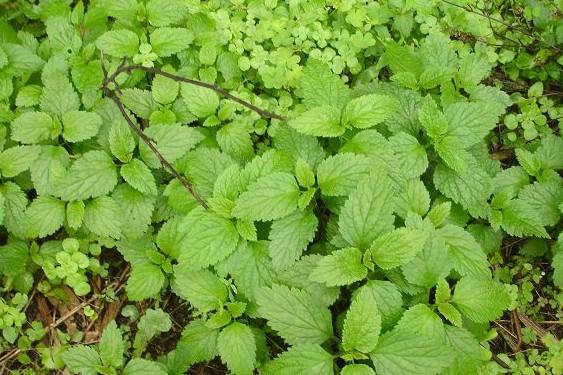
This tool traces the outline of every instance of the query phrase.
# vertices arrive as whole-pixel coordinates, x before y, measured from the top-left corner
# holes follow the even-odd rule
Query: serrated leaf
[[[29,169],[32,164],[39,156],[41,149],[39,146],[15,146],[0,152],[0,172],[3,177],[14,177]]]
[[[124,29],[116,30],[107,31],[98,38],[95,43],[97,48],[101,50],[105,54],[116,57],[132,57],[138,53],[139,43],[139,37],[132,31]]]
[[[317,170],[317,178],[318,184],[323,194],[329,196],[342,196],[346,195],[356,188],[360,180],[369,173],[371,166],[370,160],[367,157],[350,153],[345,153],[332,156],[320,163]]]
[[[150,91],[136,88],[127,88],[122,90],[121,94],[120,99],[125,106],[134,113],[141,118],[148,119],[153,111],[157,109],[157,105]]]
[[[190,30],[183,28],[178,28],[162,27],[154,30],[150,35],[150,42],[154,52],[161,57],[167,57],[184,50],[188,48],[195,37]]]
[[[460,313],[452,304],[446,302],[438,304],[438,311],[450,322],[455,326],[460,327],[462,326],[463,320],[462,322],[462,317]]]
[[[316,267],[310,274],[310,280],[321,283],[324,283],[328,286],[336,286],[347,285],[365,278],[367,274],[367,269],[362,263],[362,253],[359,249],[351,247],[338,250],[329,255],[322,258],[318,263]]]
[[[263,370],[265,375],[308,375],[312,374],[319,375],[334,375],[333,364],[333,360],[332,355],[328,353],[319,345],[297,345],[290,347],[288,351],[283,352],[272,361],[267,363]]]
[[[543,221],[534,208],[524,200],[520,199],[515,199],[507,202],[502,209],[502,221],[501,225],[504,231],[511,235],[520,237],[525,236],[533,236],[543,238],[550,238],[541,221]]]
[[[286,173],[274,173],[260,178],[249,186],[247,191],[240,195],[232,212],[233,216],[246,219],[263,221],[279,219],[290,214],[297,209],[297,205],[299,197],[299,188],[293,175]]]
[[[116,168],[111,158],[103,151],[89,151],[76,160],[61,183],[59,194],[64,201],[83,200],[104,195],[110,192],[114,188],[117,183],[117,173]]]
[[[364,289],[356,294],[346,315],[343,327],[342,340],[343,348],[348,351],[355,350],[365,353],[371,352],[377,344],[381,328],[381,316],[378,309],[377,304],[372,294],[368,290]]]
[[[123,362],[124,348],[124,343],[121,332],[114,320],[113,320],[104,330],[99,344],[100,358],[104,364],[117,368],[121,367]]]
[[[452,362],[448,347],[435,340],[431,340],[427,337],[408,331],[395,329],[381,336],[377,346],[370,356],[378,373],[389,375],[417,374],[422,373],[429,375],[438,374]]]
[[[219,106],[219,97],[214,91],[194,85],[181,85],[181,95],[188,108],[191,113],[199,118],[204,118],[213,115]]]
[[[25,232],[27,237],[32,238],[42,238],[54,233],[63,225],[65,216],[65,204],[58,199],[48,196],[39,196],[28,207],[25,214]]]
[[[559,180],[548,182],[535,182],[534,184],[528,185],[522,188],[518,195],[519,199],[523,200],[528,205],[537,213],[537,215],[541,220],[541,224],[545,226],[550,226],[558,223],[561,215],[558,205],[563,201],[563,183]]]
[[[70,156],[64,147],[56,146],[41,146],[41,151],[39,157],[34,161],[30,167],[31,179],[38,194],[43,195],[57,195],[57,190],[62,179],[65,174],[67,169],[70,164]]]
[[[445,240],[447,247],[449,256],[452,262],[454,269],[462,276],[468,275],[477,276],[486,276],[490,275],[489,264],[486,256],[478,242],[474,239],[472,235],[465,231],[463,228],[452,225],[447,225],[437,230],[436,234]]]
[[[99,236],[119,239],[122,233],[121,228],[122,225],[120,212],[120,208],[115,200],[107,196],[103,196],[94,199],[86,204],[84,214],[84,224],[90,231]]]
[[[245,375],[253,373],[256,357],[256,345],[254,335],[250,328],[246,325],[238,322],[234,322],[222,330],[218,337],[217,348],[222,360],[226,363],[231,373],[235,375]]]
[[[351,192],[340,213],[338,224],[339,230],[343,238],[352,246],[362,249],[367,249],[374,239],[380,235],[393,229],[394,216],[393,215],[392,192],[389,179],[383,172],[376,173],[374,172],[359,182],[357,189]]]
[[[207,312],[218,308],[224,304],[227,300],[228,295],[226,286],[216,274],[208,270],[192,270],[181,265],[175,267],[174,278],[174,291],[182,297],[189,301],[195,308],[203,312]]]
[[[63,137],[70,142],[79,142],[90,138],[96,135],[102,123],[102,118],[97,114],[92,112],[78,111],[71,111],[64,114],[62,118],[63,128]]]
[[[108,138],[109,138],[109,147],[113,155],[122,162],[126,163],[130,161],[133,155],[133,152],[136,146],[135,140],[127,124],[123,121],[114,121],[111,125]]]
[[[53,120],[47,113],[31,111],[22,114],[12,121],[11,126],[12,130],[11,134],[11,138],[17,142],[30,144],[42,142],[48,139],[52,136],[53,126]]]
[[[389,138],[390,146],[393,148],[394,156],[401,171],[406,177],[411,178],[417,177],[423,174],[426,170],[428,166],[428,160],[425,148],[419,144],[416,138],[404,132],[401,132]]]
[[[316,107],[298,115],[288,121],[288,125],[301,134],[320,137],[336,137],[343,134],[345,131],[345,127],[340,124],[340,112],[332,107],[324,106]]]
[[[97,366],[101,365],[100,357],[95,349],[91,347],[83,345],[72,347],[62,354],[62,358],[67,367],[74,372],[83,375],[95,375],[98,373],[96,369]]]
[[[133,265],[126,287],[128,299],[132,301],[139,301],[150,298],[154,298],[158,295],[164,284],[165,278],[159,266],[154,264],[139,264],[137,265]]]
[[[473,321],[479,323],[484,323],[499,318],[505,309],[507,309],[511,301],[510,297],[502,284],[493,281],[489,279],[483,279],[468,276],[460,279],[455,288],[452,303],[466,316]]]
[[[375,280],[369,280],[365,285],[359,288],[357,293],[363,292],[363,290],[367,291],[371,293],[376,302],[379,311],[382,317],[382,326],[384,329],[390,327],[401,315],[403,310],[402,306],[403,302],[401,293],[395,284],[389,281]]]
[[[350,124],[357,128],[364,129],[372,127],[386,120],[394,110],[395,103],[390,96],[374,94],[367,94],[351,100],[347,103],[342,115],[342,124]]]
[[[411,212],[422,216],[428,211],[430,204],[430,197],[427,189],[423,182],[418,179],[414,179],[408,181],[398,196],[396,196],[395,203],[395,212],[400,216],[406,219],[409,212]]]
[[[150,0],[146,5],[147,18],[151,25],[156,26],[165,26],[178,23],[184,18],[187,13],[187,4],[180,0]]]
[[[342,80],[337,75],[333,74],[328,65],[318,60],[309,59],[299,84],[307,107],[312,108],[322,106],[329,106],[339,111],[347,101],[350,94],[350,90]]]
[[[263,288],[259,289],[256,295],[258,306],[258,313],[264,318],[268,320],[268,324],[290,345],[309,344],[321,344],[332,335],[332,323],[330,311],[325,307],[318,305],[309,293],[295,288],[291,289],[282,285],[273,284],[271,288]]]
[[[445,335],[444,325],[440,317],[425,304],[418,304],[411,307],[403,313],[403,315],[397,324],[396,329],[417,334],[421,336],[427,337],[438,342],[443,342]]]
[[[364,364],[348,364],[341,370],[341,375],[375,375],[375,374],[374,370],[370,367]]]
[[[143,194],[126,184],[120,184],[113,193],[112,197],[119,207],[119,219],[121,232],[123,236],[131,238],[137,238],[144,235],[147,231],[151,223],[152,215],[155,205],[155,197]]]
[[[149,360],[138,358],[132,358],[127,364],[123,370],[122,375],[136,375],[140,373],[144,375],[167,375],[167,372],[163,369],[155,362]]]
[[[157,189],[154,177],[148,167],[143,162],[138,159],[132,159],[130,162],[122,166],[120,170],[120,174],[128,184],[142,193],[152,195],[156,195]]]
[[[66,70],[63,74],[55,74],[50,78],[45,81],[40,101],[40,108],[42,111],[54,116],[61,118],[65,113],[79,109],[81,104],[80,99],[71,83],[66,76]]]
[[[400,228],[384,234],[377,238],[372,244],[370,250],[372,258],[377,265],[384,269],[388,269],[400,266],[405,264],[412,260],[422,249],[428,237],[427,233],[420,230],[405,228]]]
[[[282,270],[287,267],[300,257],[303,251],[313,239],[318,225],[318,220],[314,214],[306,209],[302,211],[298,211],[286,217],[273,222],[269,233],[269,240],[268,251],[273,263],[274,268]]]
[[[219,330],[208,328],[203,320],[199,319],[196,319],[189,322],[182,332],[182,337],[177,346],[187,346],[188,349],[187,354],[187,363],[192,364],[197,362],[208,361],[212,360],[215,356],[217,352],[217,343]]]

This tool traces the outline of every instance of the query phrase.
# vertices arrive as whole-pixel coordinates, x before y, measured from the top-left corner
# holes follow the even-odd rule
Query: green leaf
[[[408,181],[398,196],[396,196],[395,205],[395,212],[400,216],[406,219],[409,212],[411,212],[422,216],[428,211],[430,204],[430,197],[427,189],[423,182],[417,178]]]
[[[505,309],[507,309],[511,301],[510,297],[502,284],[493,281],[489,279],[474,278],[469,276],[461,278],[456,285],[452,301],[463,314],[473,321],[479,323],[485,323],[491,320],[498,319],[502,314]]]
[[[287,351],[283,352],[272,361],[267,363],[263,369],[265,375],[308,375],[312,374],[319,375],[334,375],[333,364],[333,359],[332,355],[328,353],[319,345],[298,345],[290,347]]]
[[[146,194],[153,195],[157,195],[157,189],[155,179],[150,170],[143,162],[138,159],[133,159],[128,163],[123,165],[120,170],[121,175],[127,183],[140,192]]]
[[[375,375],[375,374],[374,370],[370,367],[364,364],[348,364],[341,370],[341,375]]]
[[[346,315],[344,322],[342,337],[342,344],[344,349],[348,351],[357,350],[364,353],[369,353],[374,349],[378,341],[381,328],[381,316],[379,312],[377,304],[372,294],[366,288],[358,292],[355,296]]]
[[[286,173],[274,173],[260,178],[249,186],[247,191],[240,195],[232,212],[235,217],[251,220],[265,221],[278,219],[287,216],[297,209],[297,205],[299,197],[299,188],[293,175]]]
[[[367,276],[367,269],[362,263],[362,252],[356,248],[351,247],[334,251],[331,255],[325,256],[318,262],[317,266],[312,272],[310,276],[310,280],[321,283],[324,283],[328,286],[336,286],[347,285],[357,281],[361,280]]]
[[[196,129],[178,124],[164,124],[160,125],[154,125],[144,130],[144,133],[154,141],[158,150],[167,161],[173,162],[185,155],[191,149],[201,141],[203,137]],[[146,163],[153,168],[157,168],[161,166],[160,161],[157,157],[147,145],[143,143],[139,145],[139,149],[141,156]]]
[[[24,228],[21,224],[25,219],[25,212],[28,201],[26,195],[18,185],[12,182],[7,182],[0,185],[0,192],[4,198],[4,202],[3,206],[4,210],[4,216],[3,225],[9,232],[18,237],[23,238],[25,237]]]
[[[134,351],[134,356],[139,356],[144,352],[149,342],[155,337],[161,333],[168,332],[172,326],[172,322],[169,315],[161,309],[148,309],[137,324],[137,332],[133,343]]]
[[[0,154],[0,171],[2,176],[7,177],[14,177],[29,169],[32,164],[39,156],[41,149],[39,146],[15,146],[4,150]]]
[[[127,88],[123,89],[120,98],[123,104],[130,110],[135,114],[140,117],[148,120],[152,112],[157,109],[157,105],[150,91],[136,88]]]
[[[484,359],[488,357],[484,355],[485,350],[481,345],[474,335],[467,330],[463,328],[454,327],[450,326],[446,326],[446,342],[450,348],[454,357],[454,363],[450,366],[448,374],[477,373],[488,360]]]
[[[163,104],[169,104],[173,102],[177,98],[179,91],[180,83],[174,80],[161,75],[156,75],[152,81],[152,94],[156,102]]]
[[[126,184],[120,184],[113,193],[112,197],[119,207],[119,214],[120,228],[123,236],[131,238],[138,238],[146,233],[151,223],[153,211],[155,207],[155,197],[144,195]],[[115,225],[119,225],[116,221]]]
[[[393,73],[398,74],[403,72],[412,74],[416,77],[419,77],[422,71],[422,65],[419,56],[412,51],[412,49],[406,46],[400,46],[394,42],[386,44],[384,57],[385,61],[389,66]]]
[[[53,119],[48,114],[41,112],[36,112],[33,111],[29,112],[25,112],[12,121],[11,127],[12,129],[11,138],[15,141],[22,143],[26,143],[30,144],[37,143],[47,140],[52,137],[54,128]]]
[[[165,278],[159,266],[154,264],[141,264],[133,266],[126,286],[128,299],[132,301],[140,301],[145,299],[157,297],[165,282]]]
[[[78,111],[71,111],[64,114],[62,118],[63,128],[63,137],[70,142],[79,142],[90,138],[96,135],[102,123],[102,118],[97,114],[92,112]]]
[[[320,137],[336,137],[342,135],[345,131],[345,127],[340,124],[340,112],[332,107],[323,106],[321,107],[316,107],[298,115],[288,121],[288,125],[301,134]]]
[[[83,155],[73,163],[61,184],[59,194],[64,201],[83,200],[104,195],[112,191],[117,183],[117,173],[116,168],[111,158],[103,151],[89,151]]]
[[[25,232],[27,237],[32,238],[42,238],[50,235],[54,233],[63,225],[65,216],[65,204],[58,199],[48,196],[39,196],[28,207],[25,214]]]
[[[109,147],[113,155],[123,163],[127,163],[131,160],[136,144],[130,129],[125,121],[114,121],[111,125],[109,133]]]
[[[332,334],[332,322],[330,310],[318,304],[309,293],[295,288],[291,289],[282,285],[273,284],[271,288],[262,288],[258,290],[256,297],[258,305],[258,312],[260,316],[268,320],[268,324],[290,345],[309,344],[320,344],[327,340]]]
[[[436,284],[439,280],[448,276],[453,266],[449,256],[447,247],[443,238],[437,236],[432,233],[429,240],[425,246],[422,252],[417,255],[413,260],[402,267],[403,274],[410,283],[423,286],[429,288]]]
[[[375,263],[380,267],[384,269],[388,269],[400,266],[405,264],[412,260],[422,249],[428,237],[427,233],[421,230],[405,228],[400,228],[384,234],[377,238],[370,247],[371,256]]]
[[[417,177],[423,174],[426,170],[428,166],[428,161],[426,152],[424,147],[418,143],[416,138],[404,132],[401,132],[389,138],[389,141],[394,153],[394,156],[403,175],[409,178]]]
[[[176,266],[174,273],[174,291],[182,297],[189,301],[195,308],[202,312],[206,312],[217,309],[227,301],[227,288],[220,278],[212,272],[208,270],[201,270],[195,271],[185,267]]]
[[[26,267],[29,256],[29,250],[27,245],[25,242],[18,240],[12,240],[0,247],[0,273],[10,276],[14,276],[26,272]]]
[[[44,64],[44,61],[35,53],[31,49],[18,44],[10,43],[2,43],[2,51],[5,53],[10,64],[6,68],[6,73],[21,77],[22,75],[31,73],[40,70]]]
[[[211,212],[193,212],[185,218],[184,222],[186,234],[184,245],[184,250],[180,255],[180,263],[192,269],[198,269],[213,265],[224,259],[234,252],[239,240],[239,235],[234,224],[231,221]]]
[[[442,303],[438,304],[438,310],[447,320],[451,322],[454,326],[461,327],[463,323],[461,313],[451,304],[447,302]]]
[[[217,131],[216,138],[217,142],[223,151],[236,159],[245,161],[251,159],[254,155],[254,146],[250,132],[253,130],[251,128],[235,122],[236,123],[227,124]]]
[[[38,158],[34,161],[30,167],[31,179],[38,194],[43,195],[57,195],[59,184],[67,169],[70,164],[70,156],[64,147],[56,146],[41,146],[41,152]]]
[[[443,342],[445,335],[444,325],[440,317],[426,305],[422,304],[418,304],[411,307],[406,311],[403,314],[396,327],[397,329],[427,337],[438,342]]]
[[[403,302],[401,293],[395,284],[389,281],[375,280],[369,280],[365,285],[359,288],[357,293],[363,292],[364,290],[371,293],[376,302],[379,311],[382,317],[382,328],[389,328],[401,315],[403,310],[402,308]]]
[[[123,362],[124,348],[124,342],[122,336],[122,334],[115,321],[112,321],[104,330],[99,344],[100,358],[104,364],[116,368],[120,368]]]
[[[150,35],[150,42],[154,53],[161,57],[167,57],[184,50],[188,48],[194,39],[194,35],[190,30],[183,28],[178,28],[162,27],[154,30]]]
[[[72,347],[62,354],[62,359],[66,365],[72,372],[84,375],[95,375],[98,373],[96,369],[97,366],[101,365],[100,357],[94,348],[83,345],[77,345],[79,346]]]
[[[483,276],[485,277],[490,275],[488,260],[480,245],[476,241],[473,236],[460,227],[452,225],[447,225],[437,230],[436,234],[444,239],[447,246],[449,257],[451,260],[454,268],[460,275]]]
[[[141,373],[144,375],[167,375],[167,373],[160,365],[155,362],[144,359],[139,358],[135,358],[130,360],[123,370],[122,375],[137,375]]]
[[[452,136],[445,136],[438,141],[434,142],[434,147],[439,156],[446,164],[451,169],[460,174],[466,173],[468,165],[467,166],[467,161],[470,156],[460,145],[462,142],[458,137]]]
[[[254,335],[250,328],[246,325],[238,322],[234,322],[222,330],[218,337],[217,348],[222,360],[226,363],[229,370],[235,375],[249,375],[253,373],[256,359],[256,345]]]
[[[309,59],[303,73],[303,75],[299,83],[307,108],[326,106],[333,108],[339,112],[347,101],[350,95],[350,90],[346,84],[337,75],[333,74],[328,65],[318,60]]]
[[[519,237],[528,236],[533,236],[543,238],[549,238],[549,235],[546,231],[543,225],[543,221],[539,213],[526,201],[522,199],[515,199],[507,202],[502,210],[502,221],[501,226],[508,234]]]
[[[103,196],[94,199],[86,204],[84,214],[84,224],[90,231],[99,236],[116,238],[116,239],[120,238],[122,233],[121,228],[122,225],[119,204],[113,199],[107,196]]]
[[[318,184],[323,194],[329,196],[343,196],[348,194],[357,187],[360,180],[369,173],[372,164],[368,158],[364,156],[347,153],[332,156],[326,159],[318,166],[317,173],[317,178]]]
[[[377,373],[389,375],[423,374],[428,375],[438,374],[452,362],[448,347],[435,340],[432,340],[428,337],[404,330],[394,329],[381,336],[376,348],[370,355],[376,369]]]
[[[197,362],[210,361],[216,356],[217,350],[217,344],[219,331],[215,329],[211,329],[206,326],[204,321],[200,319],[196,319],[189,322],[182,332],[182,337],[177,346],[187,346],[188,349],[187,354],[187,363],[192,364]]]
[[[484,106],[477,103],[471,103],[461,102],[449,105],[444,112],[450,126],[448,134],[454,136],[462,142],[462,147],[467,148],[483,140],[496,125],[498,120],[497,114],[489,110],[487,106]]]
[[[138,53],[139,43],[139,37],[132,31],[124,29],[116,30],[107,31],[98,38],[95,43],[97,48],[101,50],[105,54],[116,57],[132,57]]]
[[[563,201],[563,185],[561,181],[551,181],[549,182],[536,182],[522,188],[518,195],[519,199],[525,201],[537,214],[537,215],[541,220],[542,225],[547,226],[551,226],[558,223],[562,212],[558,209],[558,205]]]
[[[298,211],[286,217],[273,222],[269,233],[269,242],[268,251],[273,263],[274,268],[281,270],[289,266],[300,257],[303,251],[313,239],[318,226],[318,220],[314,214],[307,210]]]
[[[338,224],[339,230],[342,236],[347,242],[351,246],[361,249],[367,249],[373,241],[378,236],[393,229],[394,218],[392,201],[393,197],[389,179],[383,172],[376,173],[374,172],[359,182],[357,189],[351,192],[340,213]]]
[[[364,129],[372,127],[383,122],[393,113],[395,104],[391,97],[385,95],[371,94],[364,95],[349,101],[344,109],[342,116],[342,122],[345,126],[349,124],[357,128]]]
[[[180,0],[150,0],[146,5],[147,18],[151,25],[156,26],[165,26],[178,23],[183,20],[188,11],[186,3]]]
[[[214,114],[219,106],[219,96],[212,90],[193,85],[185,84],[181,86],[181,95],[188,108],[191,113],[199,118],[205,118]]]

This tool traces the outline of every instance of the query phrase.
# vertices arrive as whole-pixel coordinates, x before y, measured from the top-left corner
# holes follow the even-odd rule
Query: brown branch
[[[129,73],[135,70],[141,70],[150,73],[163,76],[178,82],[182,82],[209,89],[224,97],[242,105],[259,114],[261,117],[280,120],[285,120],[285,117],[272,112],[268,111],[256,106],[251,103],[231,94],[226,90],[216,85],[201,81],[184,77],[174,74],[166,72],[158,68],[152,67],[145,67],[141,65],[122,65],[108,78],[107,83],[114,82],[118,75],[122,73]]]

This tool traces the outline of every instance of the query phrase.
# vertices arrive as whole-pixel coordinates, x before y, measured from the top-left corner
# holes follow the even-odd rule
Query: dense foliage
[[[350,0],[164,0],[20,1],[0,0],[0,329],[0,367],[25,375],[65,369],[77,374],[182,374],[192,370],[209,373],[292,375],[499,374],[557,374],[563,372],[563,345],[559,342],[563,278],[563,238],[558,240],[563,202],[562,76],[563,4],[562,0],[392,0],[372,1]]]

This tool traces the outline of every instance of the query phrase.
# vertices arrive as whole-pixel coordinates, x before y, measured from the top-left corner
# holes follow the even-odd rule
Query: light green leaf
[[[311,108],[323,106],[327,106],[333,108],[339,112],[350,96],[350,89],[339,77],[333,73],[327,64],[318,60],[309,59],[303,73],[303,75],[299,83],[307,108]]]
[[[263,221],[279,219],[290,214],[297,209],[297,205],[299,197],[299,188],[293,175],[286,173],[274,173],[260,178],[249,186],[247,191],[240,195],[232,212],[235,217],[246,219]]]
[[[367,249],[373,241],[378,236],[393,229],[394,218],[393,213],[393,194],[388,177],[380,171],[377,173],[373,173],[359,182],[357,189],[351,192],[340,213],[338,224],[339,230],[343,238],[352,246],[362,249]]]
[[[421,374],[430,375],[438,374],[452,362],[449,348],[440,342],[418,334],[404,330],[394,329],[381,336],[376,348],[370,355],[376,369],[376,372],[387,375]]]
[[[123,165],[120,170],[120,174],[128,184],[142,193],[156,196],[157,190],[155,179],[150,170],[143,162],[138,159],[133,159],[128,163]]]
[[[38,158],[34,161],[30,167],[31,179],[38,194],[43,195],[57,195],[57,189],[59,188],[59,184],[66,173],[67,168],[70,164],[70,156],[64,147],[58,146],[41,146],[41,152]]]
[[[80,108],[81,102],[72,84],[66,76],[66,70],[65,75],[59,74],[53,74],[53,77],[48,78],[45,82],[41,96],[40,105],[41,110],[51,115],[60,118],[66,113]]]
[[[97,114],[92,112],[78,111],[71,111],[64,114],[62,118],[63,128],[63,137],[70,142],[79,142],[90,138],[96,135],[102,123],[102,118]]]
[[[464,174],[467,170],[467,161],[470,157],[467,151],[462,148],[462,142],[458,137],[448,135],[448,136],[443,137],[438,141],[434,142],[434,147],[439,156],[446,164],[450,168],[460,174]]]
[[[414,333],[423,336],[428,337],[438,342],[443,342],[445,337],[445,332],[444,325],[440,317],[425,304],[417,304],[406,310],[397,324],[396,329],[403,330],[410,333]]]
[[[348,364],[341,370],[341,375],[375,375],[375,374],[374,370],[370,367],[364,364]]]
[[[89,151],[83,155],[73,163],[61,184],[59,195],[66,201],[83,200],[104,195],[112,191],[117,183],[117,173],[116,168],[111,158],[103,151]]]
[[[405,264],[412,260],[422,249],[428,237],[427,233],[421,230],[405,228],[400,228],[384,234],[377,238],[373,243],[370,249],[372,259],[380,267],[384,269],[388,269],[400,266]]]
[[[336,137],[343,134],[346,128],[340,124],[340,112],[332,107],[324,106],[311,109],[289,120],[287,124],[301,134],[320,137]]]
[[[27,237],[32,238],[42,238],[50,235],[54,233],[63,225],[65,216],[65,204],[58,199],[48,196],[39,196],[28,207],[25,214],[25,232]]]
[[[318,225],[318,220],[314,214],[306,209],[302,211],[298,211],[286,217],[273,222],[269,233],[269,240],[268,251],[273,263],[274,268],[281,270],[289,266],[300,257],[303,251],[313,239]]]
[[[342,123],[346,125],[350,124],[357,128],[364,129],[372,127],[386,120],[394,110],[395,103],[390,96],[373,94],[369,94],[350,100],[344,109],[342,116]]]
[[[72,347],[62,354],[62,359],[66,365],[72,372],[84,375],[94,375],[98,374],[96,367],[101,365],[100,357],[95,349],[91,347],[83,345],[77,345],[79,346]]]
[[[377,343],[381,329],[381,316],[378,309],[377,304],[370,290],[364,289],[358,292],[354,297],[345,318],[344,323],[342,337],[342,344],[344,349],[348,351],[357,350],[364,353],[369,353],[374,349]]]
[[[454,269],[462,276],[468,275],[475,276],[490,276],[488,260],[480,245],[476,241],[473,236],[460,227],[452,225],[447,225],[437,230],[436,234],[444,239],[447,246],[449,257],[451,259]]]
[[[218,338],[217,346],[219,354],[233,375],[251,375],[254,369],[256,358],[256,345],[254,335],[250,328],[246,325],[238,322],[234,322],[222,330]]]
[[[417,178],[408,181],[399,195],[396,196],[395,203],[395,212],[401,217],[406,219],[409,211],[422,216],[428,211],[430,204],[430,198],[429,193],[424,184],[424,183]]]
[[[186,14],[188,14],[187,4],[183,1],[179,0],[150,0],[146,5],[147,18],[151,25],[156,26],[165,26],[178,23],[183,20]]]
[[[121,225],[122,225],[120,212],[120,208],[115,200],[107,196],[103,196],[94,199],[86,204],[84,214],[84,223],[90,231],[99,236],[116,238],[117,240],[121,235]]]
[[[133,345],[134,351],[133,356],[139,356],[144,352],[149,342],[160,333],[168,332],[172,326],[172,322],[169,315],[161,309],[148,309],[137,324],[137,331]]]
[[[138,53],[139,43],[139,37],[132,31],[124,29],[116,30],[107,31],[98,38],[95,43],[97,48],[101,50],[105,54],[116,57],[132,57]]]
[[[188,48],[194,39],[194,35],[190,30],[183,28],[178,28],[162,27],[154,30],[150,35],[150,42],[154,53],[161,57],[167,57],[184,50]]]
[[[468,276],[459,280],[455,288],[452,301],[461,312],[470,319],[478,323],[485,323],[491,320],[498,319],[509,306],[511,299],[503,285],[488,279],[477,278]]]
[[[29,112],[25,112],[12,121],[11,126],[12,130],[11,134],[11,138],[15,141],[22,143],[26,143],[30,144],[42,142],[52,137],[54,128],[53,119],[48,114],[41,112],[36,112],[33,111]]]
[[[309,293],[295,288],[291,289],[282,285],[273,284],[271,288],[262,288],[258,290],[256,297],[258,305],[258,312],[260,316],[268,320],[268,324],[290,345],[309,344],[320,344],[327,340],[332,334],[332,323],[331,314],[328,308],[322,306],[317,303]]]
[[[328,353],[319,345],[298,345],[290,347],[287,351],[283,352],[272,361],[267,363],[263,370],[265,375],[332,375],[334,374],[333,365],[333,359],[332,355]]]
[[[124,348],[124,342],[122,336],[122,334],[115,321],[112,321],[104,330],[99,344],[100,358],[104,364],[117,368],[121,367],[123,362]]]
[[[388,328],[398,320],[401,315],[403,310],[402,308],[403,302],[401,293],[395,284],[389,281],[375,280],[369,280],[365,285],[359,288],[357,293],[363,292],[364,290],[371,293],[376,302],[379,311],[382,317],[382,328]]]
[[[211,212],[192,211],[186,218],[184,222],[186,230],[186,235],[184,243],[184,249],[180,256],[180,263],[192,269],[198,269],[213,265],[224,259],[234,252],[239,239],[239,235],[234,224],[231,221]]]
[[[533,209],[541,220],[541,224],[545,226],[551,226],[558,223],[562,212],[558,209],[558,205],[563,201],[563,184],[560,179],[555,181],[545,182],[536,182],[533,184],[523,187],[517,196]]]
[[[197,362],[210,361],[216,356],[217,350],[217,343],[219,330],[208,328],[203,320],[199,319],[196,319],[189,322],[182,332],[182,337],[177,345],[187,347],[187,365],[192,364]]]
[[[201,270],[195,271],[181,265],[175,267],[174,274],[174,291],[183,298],[187,300],[197,309],[202,312],[206,312],[217,309],[225,303],[228,295],[227,286],[223,283],[219,277],[209,270]]]
[[[66,210],[66,214],[67,222],[70,228],[75,229],[75,230],[81,227],[83,221],[85,205],[84,205],[83,201],[74,201],[67,204]]]
[[[477,103],[460,102],[452,104],[445,108],[444,114],[448,120],[449,126],[448,134],[456,137],[461,143],[461,148],[467,148],[483,140],[496,125],[498,120],[497,114],[489,110],[487,106],[483,106]]]
[[[136,88],[127,88],[123,89],[120,98],[123,104],[130,110],[138,116],[145,119],[148,119],[153,111],[157,109],[157,105],[150,91]]]
[[[4,202],[3,206],[4,210],[4,216],[3,225],[9,232],[18,237],[23,238],[25,237],[24,228],[21,224],[25,219],[25,212],[28,202],[26,194],[22,190],[18,184],[8,181],[0,185],[0,192],[4,198]]]
[[[14,177],[29,169],[32,164],[39,156],[41,149],[39,146],[15,146],[0,152],[0,171],[2,176],[7,177]]]
[[[362,263],[362,252],[356,248],[351,247],[334,251],[332,254],[323,257],[318,263],[316,268],[310,273],[310,280],[321,283],[324,283],[328,286],[336,286],[347,285],[365,278],[367,274],[367,269]]]
[[[180,83],[174,80],[161,75],[156,75],[152,81],[152,94],[156,102],[163,104],[170,104],[175,100],[179,93]]]
[[[219,129],[216,134],[216,139],[223,152],[224,152],[236,159],[245,161],[251,159],[254,155],[254,145],[250,133],[253,129],[246,125],[234,122],[234,123],[228,124]]]
[[[323,194],[329,196],[343,196],[348,194],[357,187],[360,180],[369,173],[372,166],[370,161],[367,157],[350,153],[344,153],[333,156],[326,159],[318,166],[317,173],[317,178],[318,184]]]
[[[109,146],[112,154],[123,163],[127,163],[131,160],[136,144],[130,129],[125,121],[113,121],[109,133]]]
[[[126,287],[128,299],[132,301],[140,301],[145,299],[157,297],[165,282],[165,277],[158,265],[149,263],[147,264],[143,264],[133,265]]]
[[[409,178],[417,177],[423,174],[426,170],[428,166],[428,158],[424,147],[418,143],[418,141],[415,137],[403,132],[401,132],[389,138],[390,146],[392,147],[396,161],[401,170],[402,174]]]
[[[155,362],[144,359],[138,358],[132,358],[128,363],[123,370],[122,375],[137,375],[142,373],[144,375],[167,375],[167,372],[162,368]]]
[[[143,236],[147,231],[151,223],[152,215],[155,205],[155,197],[145,195],[126,184],[120,184],[115,190],[112,195],[113,200],[116,202],[119,208],[119,214],[120,228],[123,236],[131,238],[137,238]]]
[[[214,115],[219,105],[219,97],[214,91],[198,86],[185,84],[181,86],[181,95],[188,108],[191,113],[199,118],[203,118]]]
[[[461,327],[463,323],[461,313],[451,304],[447,302],[443,302],[438,304],[438,310],[447,320],[451,322],[454,326]]]
[[[501,225],[504,231],[511,235],[520,237],[527,236],[533,236],[543,238],[550,238],[543,225],[543,221],[539,213],[526,201],[522,199],[514,199],[507,202],[502,210],[502,221]]]

